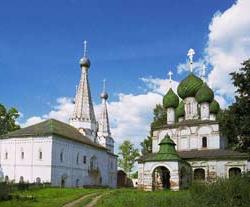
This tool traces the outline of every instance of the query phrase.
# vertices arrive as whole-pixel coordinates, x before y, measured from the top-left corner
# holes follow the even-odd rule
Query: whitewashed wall
[[[5,176],[9,176],[9,180],[14,180],[15,182],[19,182],[21,176],[23,175],[24,181],[35,182],[38,177],[40,178],[42,182],[51,182],[51,159],[52,141],[52,137],[51,136],[47,137],[38,137],[22,138],[2,139],[0,142],[0,152],[1,156],[0,161],[3,179]],[[42,160],[39,159],[39,150],[43,151],[42,152]],[[6,151],[8,154],[8,159],[5,159],[5,155]],[[24,157],[22,160],[21,152],[24,151]]]

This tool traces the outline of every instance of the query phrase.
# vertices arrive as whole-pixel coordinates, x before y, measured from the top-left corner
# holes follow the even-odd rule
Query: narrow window
[[[6,152],[5,154],[5,158],[7,161],[8,157],[8,152]]]
[[[43,156],[41,149],[40,151],[39,149],[39,159],[42,160]]]
[[[21,155],[21,159],[24,159],[24,152],[22,150]]]
[[[83,156],[83,163],[86,164],[86,156]]]
[[[60,161],[63,162],[63,152],[61,152],[60,155]]]
[[[207,148],[207,137],[202,137],[202,146],[203,148]]]
[[[79,163],[79,153],[77,155],[76,162],[77,166]]]

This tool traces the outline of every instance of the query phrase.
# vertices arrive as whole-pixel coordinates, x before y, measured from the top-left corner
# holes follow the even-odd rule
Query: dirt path
[[[92,194],[88,194],[83,196],[78,199],[68,203],[62,206],[65,207],[73,207],[80,203],[87,198],[96,194],[97,193],[90,193]],[[96,199],[95,197],[94,199]]]
[[[93,199],[91,202],[84,206],[87,207],[95,207],[95,206],[100,198],[106,194],[102,194],[98,196],[97,196],[94,198]]]

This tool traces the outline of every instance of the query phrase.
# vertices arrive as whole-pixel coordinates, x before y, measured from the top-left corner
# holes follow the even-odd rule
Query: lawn
[[[69,202],[89,193],[103,191],[100,189],[93,189],[61,188],[41,188],[43,189],[38,189],[30,190],[22,192],[16,192],[15,194],[31,196],[34,196],[35,200],[18,200],[14,199],[9,201],[1,201],[0,204],[1,207],[60,207],[64,204]]]

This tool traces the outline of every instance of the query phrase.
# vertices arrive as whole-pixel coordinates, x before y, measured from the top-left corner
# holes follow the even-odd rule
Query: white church
[[[190,74],[183,80],[179,84],[177,90],[178,95],[170,88],[163,98],[163,105],[167,112],[167,123],[160,127],[153,130],[152,153],[138,158],[138,187],[146,190],[165,189],[179,190],[188,187],[192,180],[202,180],[206,182],[210,182],[214,181],[219,177],[230,177],[245,172],[250,171],[250,159],[248,154],[234,151],[227,149],[227,142],[226,138],[222,137],[220,133],[219,124],[216,119],[217,114],[221,108],[218,103],[214,98],[214,94],[205,81],[205,69],[203,67],[202,78],[197,77],[193,72],[193,60],[194,50],[190,49],[188,53],[190,64]],[[172,73],[169,73],[170,77],[170,85]]]
[[[1,137],[0,142],[0,179],[4,181],[13,182],[46,183],[51,183],[52,186],[70,187],[91,186],[103,186],[116,187],[117,179],[117,157],[114,153],[114,140],[111,135],[108,116],[107,105],[108,94],[104,89],[100,96],[102,101],[102,109],[100,118],[97,122],[94,111],[88,77],[90,65],[90,61],[86,54],[86,40],[85,42],[84,56],[80,60],[81,76],[75,99],[74,111],[70,119],[68,124],[52,119],[9,133]]]

